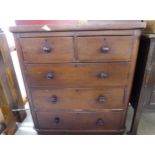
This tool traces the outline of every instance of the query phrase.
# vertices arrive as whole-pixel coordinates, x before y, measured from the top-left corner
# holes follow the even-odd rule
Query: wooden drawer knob
[[[99,126],[103,126],[104,125],[104,121],[100,118],[96,121],[96,125]]]
[[[97,101],[100,103],[105,103],[107,100],[108,99],[104,96],[98,96]]]
[[[59,117],[55,117],[53,121],[54,126],[55,125],[59,125],[60,123],[60,118]]]
[[[100,72],[102,73],[99,73],[98,77],[102,79],[104,79],[108,77],[109,76],[108,73],[104,72]]]
[[[54,78],[54,73],[50,72],[48,73],[47,73],[46,77],[49,81],[50,80]]]
[[[56,104],[57,103],[58,97],[54,95],[50,98],[50,101],[54,104]]]
[[[52,50],[52,48],[44,46],[42,49],[44,53],[50,53]]]
[[[111,50],[110,49],[109,47],[101,47],[100,51],[102,52],[100,53],[107,53]]]

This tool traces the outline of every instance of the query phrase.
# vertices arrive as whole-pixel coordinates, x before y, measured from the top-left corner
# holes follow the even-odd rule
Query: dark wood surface
[[[35,127],[40,134],[61,134],[66,133],[79,134],[86,134],[90,133],[97,134],[114,134],[122,133],[125,128],[125,123],[129,99],[138,51],[139,39],[141,33],[141,29],[145,27],[145,23],[129,21],[120,22],[108,21],[99,23],[82,25],[59,25],[49,26],[50,30],[47,31],[40,28],[44,26],[29,26],[11,28],[11,30],[14,34],[17,50],[30,104],[32,114],[35,125]],[[37,44],[37,40],[45,40],[42,38],[49,38],[50,42],[46,49],[48,51],[52,46],[53,37],[59,37],[59,40],[54,39],[55,49],[53,48],[54,53],[41,53],[40,50],[43,46],[39,41]],[[106,96],[106,102],[105,106],[98,106],[96,99],[99,95]],[[65,41],[60,45],[60,40],[64,38],[68,37],[72,38],[66,45]],[[35,44],[30,43],[31,38],[36,38]],[[99,129],[96,125],[97,120],[101,126]],[[57,100],[57,104],[48,102],[52,101]],[[53,126],[53,122],[57,124],[58,123],[57,127]],[[60,54],[66,51],[65,56]],[[105,98],[100,98],[103,102]],[[59,47],[59,51],[55,50]],[[62,124],[59,125],[59,120]],[[24,56],[25,53],[29,55]]]
[[[42,62],[42,63],[61,62],[69,62],[74,60],[73,43],[73,37],[50,37],[46,38],[21,38],[20,41],[20,45],[22,49],[23,53],[24,60],[29,63],[38,63]]]
[[[99,20],[101,21],[97,21],[91,22],[91,21],[85,24],[72,24],[64,25],[66,24],[58,25],[38,25],[32,26],[34,25],[25,26],[21,26],[11,27],[10,30],[12,32],[42,32],[59,31],[76,31],[83,30],[81,31],[94,30],[114,30],[119,29],[123,30],[132,29],[138,29],[147,27],[145,22],[137,21],[129,21],[131,20],[125,21],[113,21],[107,20],[109,21],[105,21]]]
[[[18,84],[15,72],[12,61],[9,47],[8,46],[6,38],[4,33],[0,33],[0,50],[2,62],[1,65],[1,77],[3,89],[4,89],[7,97],[7,100],[9,100],[9,104],[11,107],[11,109],[24,109],[24,102],[20,91],[19,84]],[[21,122],[25,119],[26,115],[26,112],[24,111],[19,111],[14,113],[15,116],[17,121]]]
[[[57,87],[89,87],[116,86],[123,86],[127,85],[127,77],[129,73],[130,63],[94,63],[96,64],[90,63],[67,63],[65,64],[39,64],[41,65],[35,64],[29,64],[25,66],[26,70],[25,69],[25,74],[28,78],[28,80],[29,84],[33,87],[45,87],[49,86],[54,88]]]
[[[149,35],[144,35],[142,36],[140,45],[138,59],[136,67],[136,71],[134,79],[133,87],[130,100],[131,103],[134,108],[134,114],[132,126],[130,133],[132,134],[136,134],[137,132],[138,126],[141,116],[142,112],[151,112],[155,111],[155,100],[154,96],[155,76],[155,63],[154,65],[155,57],[155,35],[151,34]]]
[[[133,39],[132,36],[97,36],[92,37],[78,37],[77,40],[77,44],[79,60],[84,61],[102,61],[100,62],[107,61],[129,61],[131,58],[132,43]],[[122,45],[120,46],[117,45]]]
[[[37,115],[41,129],[46,130],[50,129],[53,130],[64,130],[62,129],[71,130],[108,130],[118,130],[122,129],[121,124],[120,126],[122,116],[122,112],[92,112],[84,113],[66,112],[62,112],[44,113],[39,112]]]
[[[49,112],[61,110],[71,111],[76,108],[76,111],[101,111],[105,109],[122,109],[124,105],[123,106],[124,101],[125,89],[122,87],[118,88],[66,88],[62,89],[58,88],[59,89],[33,89],[31,90],[33,101],[34,106],[37,112],[38,111],[45,112]]]
[[[78,37],[76,42],[77,46],[77,55],[79,60],[84,61],[127,61],[131,59],[132,42],[133,38],[130,36],[100,36],[96,37]],[[54,36],[56,37],[38,38],[21,38],[20,41],[20,45],[23,51],[24,62],[25,61],[29,63],[38,63],[43,62],[41,63],[62,62],[67,62],[74,61],[76,58],[76,51],[74,51],[74,46],[75,46],[73,37],[58,37]],[[44,50],[45,46],[49,51]],[[118,44],[122,44],[119,47]]]

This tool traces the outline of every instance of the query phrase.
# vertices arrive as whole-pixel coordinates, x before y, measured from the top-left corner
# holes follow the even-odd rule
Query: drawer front
[[[123,104],[124,90],[123,88],[111,88],[103,89],[105,88],[91,89],[85,89],[87,88],[79,89],[81,88],[74,89],[70,88],[72,89],[66,88],[68,89],[42,89],[44,90],[37,89],[33,89],[32,92],[33,102],[36,110],[39,111],[68,110],[74,111],[87,110],[94,111],[94,110],[113,109],[122,108]]]
[[[103,112],[97,113],[96,112],[90,113],[74,113],[72,112],[68,113],[63,112],[59,113],[60,112],[48,113],[41,113],[40,111],[37,115],[39,123],[40,128],[43,129],[51,129],[56,130],[54,129],[61,130],[116,130],[120,129],[120,125],[122,114],[122,112],[107,112],[101,113]]]
[[[132,52],[132,37],[130,36],[98,36],[94,37],[78,37],[78,49],[79,59],[82,60],[93,61],[91,60],[98,61],[115,61],[113,60],[120,61],[125,61],[130,60]]]
[[[54,62],[65,61],[72,61],[74,58],[73,39],[72,37],[49,37],[47,38],[20,38],[20,43],[23,53],[24,60],[27,62],[42,63]]]
[[[60,87],[77,87],[75,88],[82,87],[103,86],[123,86],[128,83],[127,82],[127,78],[129,70],[130,63],[94,63],[96,64],[90,63],[76,63],[78,64],[73,63],[71,64],[52,64],[32,65],[26,65],[26,77],[28,77],[28,79],[30,86],[35,87],[33,86]]]

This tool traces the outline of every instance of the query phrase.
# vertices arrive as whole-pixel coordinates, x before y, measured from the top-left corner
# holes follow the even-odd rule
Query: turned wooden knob
[[[57,104],[56,103],[58,99],[58,97],[54,95],[50,98],[50,100],[53,104]]]
[[[98,96],[97,101],[100,103],[105,103],[107,100],[108,99],[104,96]]]
[[[100,118],[96,121],[96,125],[99,126],[103,126],[104,125],[104,121]]]
[[[60,123],[60,118],[59,117],[55,117],[53,121],[54,126],[55,125],[59,125]]]
[[[102,73],[99,73],[98,77],[102,79],[104,79],[108,77],[109,76],[108,73],[104,72],[100,72]]]
[[[42,52],[49,53],[52,51],[52,48],[44,46],[42,49],[44,51]]]
[[[110,49],[109,47],[101,47],[100,51],[102,52],[100,53],[107,53],[111,50]]]
[[[48,73],[47,73],[46,77],[49,81],[50,80],[54,78],[54,73],[50,72]]]

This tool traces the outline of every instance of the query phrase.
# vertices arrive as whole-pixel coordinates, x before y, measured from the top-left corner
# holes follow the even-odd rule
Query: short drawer
[[[30,64],[26,65],[26,76],[28,79],[30,86],[35,87],[35,86],[40,87],[38,86],[49,87],[74,87],[78,88],[79,87],[106,86],[123,86],[127,84],[127,78],[130,66],[130,63],[78,63],[71,63],[69,64],[46,64],[38,65],[34,64],[34,65]]]
[[[120,127],[121,122],[122,112],[102,112],[98,113],[94,112],[90,113],[77,113],[69,112],[71,113],[64,112],[44,113],[41,112],[37,113],[38,122],[39,122],[40,129],[55,130],[55,129],[58,130],[118,130],[122,127]]]
[[[96,36],[92,37],[78,37],[77,41],[78,43],[78,51],[79,59],[83,61],[122,61],[127,61],[131,59],[132,49],[132,36]]]
[[[121,108],[123,107],[124,89],[122,88],[106,88],[108,89],[102,88],[98,88],[94,89],[90,88],[68,88],[64,89],[32,89],[31,91],[33,99],[33,103],[37,111],[44,111],[48,112],[58,110],[64,110],[69,111],[67,110],[74,111],[90,111],[108,109],[116,109]]]
[[[22,49],[23,55],[23,57],[26,62],[42,63],[59,62],[72,61],[74,58],[73,39],[72,37],[49,37],[47,38],[20,38],[20,44]]]

